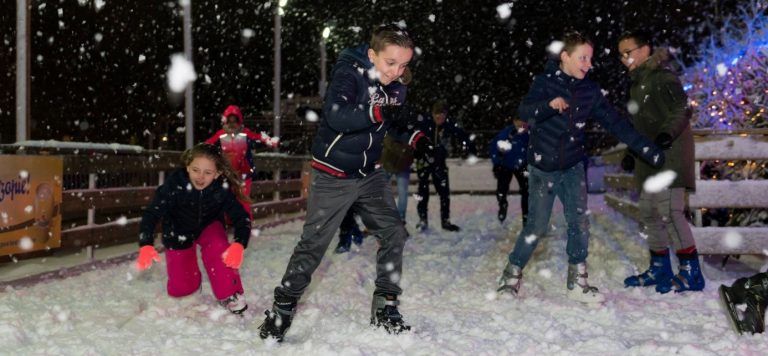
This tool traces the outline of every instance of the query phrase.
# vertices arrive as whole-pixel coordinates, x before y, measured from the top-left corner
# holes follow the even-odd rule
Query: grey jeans
[[[383,171],[379,169],[365,177],[357,179],[339,179],[318,170],[313,170],[308,201],[307,213],[302,235],[290,259],[280,286],[275,289],[275,299],[293,298],[299,299],[311,281],[311,276],[318,266],[346,213],[350,209],[359,215],[369,232],[377,238],[379,245],[377,253],[377,272],[374,295],[399,295],[402,291],[398,284],[402,271],[402,256],[407,233],[402,223],[388,182]]]
[[[672,188],[656,193],[641,192],[639,203],[640,216],[644,231],[647,235],[649,249],[654,251],[665,250],[670,246],[675,250],[681,250],[695,245],[690,226],[684,215],[684,208],[686,204],[685,188]]]

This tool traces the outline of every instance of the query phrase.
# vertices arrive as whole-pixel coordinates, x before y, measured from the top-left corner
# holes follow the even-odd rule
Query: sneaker
[[[501,294],[508,293],[514,296],[518,296],[520,287],[521,286],[522,272],[521,268],[515,265],[508,263],[505,268],[503,272],[501,277],[499,278],[497,292]]]
[[[259,327],[259,335],[261,339],[274,338],[278,342],[282,342],[285,334],[292,322],[292,319],[295,311],[296,303],[295,301],[290,301],[283,303],[281,303],[276,300],[273,304],[272,310],[266,310],[265,313],[266,317],[263,323]]]
[[[404,320],[397,307],[399,303],[396,296],[389,295],[385,296],[374,295],[372,303],[371,320],[371,325],[377,328],[382,327],[390,334],[399,334],[403,332],[410,331],[411,327],[405,324]]]
[[[443,220],[441,224],[442,225],[442,229],[447,231],[456,232],[460,231],[460,227],[451,223],[449,220]]]
[[[218,301],[219,304],[228,310],[232,313],[237,315],[241,315],[248,307],[244,298],[241,294],[237,293],[225,299]]]
[[[349,252],[351,247],[352,238],[350,234],[340,234],[339,237],[339,242],[335,250],[335,253],[339,254]]]
[[[599,303],[604,301],[604,296],[600,294],[598,288],[589,285],[587,280],[588,276],[586,263],[580,263],[578,264],[569,264],[567,283],[567,297],[574,300],[584,303]]]
[[[423,232],[428,229],[428,224],[426,220],[421,220],[416,224],[416,228],[417,232]]]

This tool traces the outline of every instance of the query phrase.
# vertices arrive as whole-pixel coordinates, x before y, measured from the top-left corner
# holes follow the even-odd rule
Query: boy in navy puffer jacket
[[[394,25],[381,26],[374,31],[370,44],[344,50],[333,69],[320,123],[312,148],[312,178],[303,233],[290,259],[281,283],[275,290],[274,304],[260,328],[261,339],[274,338],[281,342],[290,325],[298,302],[348,210],[358,214],[367,228],[378,239],[377,272],[371,315],[371,323],[393,333],[409,330],[397,308],[404,245],[407,234],[399,216],[390,187],[378,162],[382,152],[382,141],[388,130],[399,133],[398,139],[411,145],[418,153],[429,155],[431,146],[428,139],[417,130],[413,130],[411,122],[416,120],[417,112],[404,106],[406,87],[399,82],[413,56],[414,43],[406,31]]]
[[[586,260],[588,255],[589,229],[585,175],[583,164],[585,153],[585,127],[588,120],[594,119],[605,129],[627,145],[636,155],[654,166],[663,166],[664,154],[660,148],[639,133],[611,107],[598,85],[585,77],[592,66],[593,45],[590,40],[577,33],[565,34],[558,61],[550,60],[547,64],[544,73],[536,76],[531,88],[518,109],[520,118],[528,122],[530,135],[528,158],[529,182],[529,213],[527,222],[519,235],[499,283],[499,291],[508,291],[515,295],[519,292],[522,273],[539,240],[546,236],[554,199],[558,197],[562,203],[567,226],[567,251],[569,267],[566,286],[568,297],[581,302],[600,302],[604,300],[597,288],[588,284]]]
[[[509,190],[509,185],[513,176],[517,181],[520,193],[522,218],[523,224],[527,221],[528,209],[528,193],[527,148],[529,140],[529,136],[526,123],[519,119],[513,119],[514,125],[508,126],[496,135],[489,145],[489,155],[493,164],[493,173],[497,181],[496,195],[499,207],[498,218],[502,223],[506,218],[508,206],[507,197]]]

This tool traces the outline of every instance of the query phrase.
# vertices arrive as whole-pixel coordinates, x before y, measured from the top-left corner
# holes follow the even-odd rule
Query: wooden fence
[[[55,155],[62,157],[64,170],[62,205],[62,233],[60,250],[84,249],[90,258],[94,247],[102,247],[138,241],[139,226],[143,209],[151,200],[157,187],[171,171],[179,167],[180,151],[110,151],[87,149],[68,150],[54,149],[23,149],[5,146],[0,148],[6,153]],[[300,212],[305,208],[309,174],[309,166],[307,157],[288,156],[283,154],[266,153],[256,155],[255,160],[259,179],[253,182],[251,196],[254,202],[252,206],[255,219],[265,223],[281,219],[282,214]],[[9,256],[0,256],[0,262],[51,255],[54,251],[36,251],[21,255]]]
[[[768,209],[768,180],[710,180],[700,175],[702,161],[768,161],[768,137],[763,133],[746,132],[738,134],[728,134],[698,131],[695,137],[695,156],[696,192],[689,195],[688,207],[693,211],[694,219],[693,233],[699,252],[703,254],[764,254],[768,249],[768,228],[765,222],[759,226],[702,226],[702,211],[707,209],[724,208]],[[605,195],[606,203],[616,210],[636,220],[639,215],[638,205],[635,199],[637,194],[633,175],[624,173],[605,174],[606,186],[613,189]],[[625,154],[625,147],[618,147],[613,150],[605,152],[602,156],[604,163],[618,165]]]

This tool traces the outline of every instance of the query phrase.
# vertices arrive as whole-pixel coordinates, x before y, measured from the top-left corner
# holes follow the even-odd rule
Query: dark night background
[[[622,30],[643,27],[657,33],[657,43],[676,47],[685,62],[695,60],[697,45],[717,26],[717,22],[734,7],[735,1],[652,0],[648,1],[587,1],[565,0],[537,1],[435,0],[381,1],[288,0],[283,19],[282,98],[317,96],[319,76],[319,43],[323,27],[334,27],[328,42],[328,69],[342,49],[366,41],[373,26],[388,22],[404,22],[416,40],[420,53],[412,63],[414,79],[409,89],[408,103],[427,111],[433,101],[443,97],[449,101],[451,113],[468,131],[478,133],[479,147],[484,147],[490,134],[501,129],[529,87],[532,75],[540,71],[547,57],[546,46],[571,28],[591,36],[596,45],[592,78],[600,83],[617,106],[622,109],[627,78],[617,58],[616,41]],[[64,140],[136,144],[149,147],[150,133],[155,135],[154,148],[158,147],[157,136],[169,135],[165,149],[183,149],[184,133],[175,129],[183,124],[183,103],[167,95],[166,76],[171,54],[183,52],[181,8],[176,1],[139,0],[128,3],[107,0],[98,12],[91,1],[60,0],[56,1],[31,1],[32,62],[31,67],[31,139],[36,140]],[[195,141],[202,141],[218,128],[220,111],[231,102],[242,106],[249,123],[272,111],[273,2],[263,1],[192,1],[194,62],[199,77],[195,84]],[[0,143],[15,142],[15,0],[4,0],[0,14]],[[496,8],[501,4],[511,4],[511,17],[502,20]],[[262,129],[272,132],[271,118],[258,120]],[[246,39],[242,30],[251,29],[256,35]],[[293,113],[284,113],[288,121]],[[289,140],[305,139],[283,136]]]

